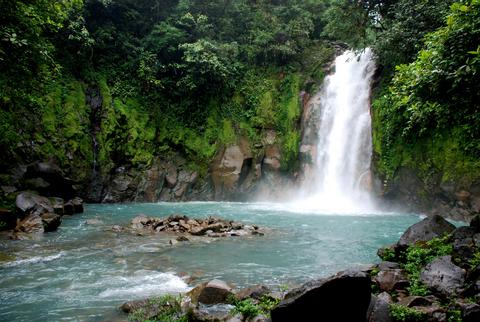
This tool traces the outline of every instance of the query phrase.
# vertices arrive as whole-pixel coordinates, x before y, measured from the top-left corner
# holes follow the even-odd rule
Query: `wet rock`
[[[88,225],[99,225],[103,224],[103,221],[102,221],[98,219],[89,219],[85,221],[85,224]]]
[[[210,217],[202,219],[196,219],[194,220],[182,215],[174,215],[164,218],[148,217],[144,215],[139,215],[132,220],[130,227],[138,232],[138,231],[149,232],[147,233],[172,232],[181,235],[185,242],[189,239],[183,235],[188,234],[196,236],[219,237],[236,236],[257,235],[264,234],[259,227],[250,226],[235,222],[218,218]]]
[[[397,269],[399,268],[399,264],[395,262],[386,261],[382,261],[378,266],[378,268],[380,271],[384,270],[393,269]]]
[[[3,230],[7,230],[14,229],[16,225],[16,221],[17,219],[15,215],[12,211],[9,210],[4,208],[0,208],[0,231]]]
[[[30,214],[18,222],[15,228],[15,232],[32,233],[43,233],[44,231],[44,226],[41,217],[35,214]]]
[[[70,200],[66,202],[63,207],[64,209],[64,215],[73,215],[74,213],[74,206],[72,200]]]
[[[374,279],[377,284],[381,290],[386,291],[391,291],[397,289],[405,289],[409,285],[407,277],[403,269],[387,269],[385,270],[381,270]]]
[[[198,305],[199,301],[198,299],[201,293],[205,287],[206,287],[207,283],[203,283],[201,284],[200,284],[195,287],[188,292],[186,294],[194,305]]]
[[[372,295],[372,299],[370,304],[370,308],[367,317],[367,322],[390,322],[391,320],[389,306],[392,302],[391,296],[386,292],[381,292],[378,296]]]
[[[233,288],[223,281],[215,279],[207,283],[200,293],[198,297],[198,302],[205,304],[212,304],[225,303],[228,297],[234,295]]]
[[[43,224],[44,230],[46,232],[50,232],[54,231],[60,226],[61,222],[61,216],[57,214],[53,213],[45,213],[40,216]]]
[[[74,213],[83,213],[84,211],[84,202],[81,198],[77,197],[76,197],[71,200],[73,207],[73,208]]]
[[[186,242],[190,240],[186,237],[184,236],[183,236],[179,236],[175,239],[180,242]]]
[[[471,227],[476,230],[475,231],[476,233],[480,233],[480,214],[477,214],[475,217],[474,216],[470,222],[470,227]]]
[[[53,208],[55,214],[64,215],[64,201],[62,198],[56,197],[51,197],[49,199]]]
[[[425,219],[409,227],[401,237],[397,244],[400,246],[406,246],[414,244],[420,241],[427,241],[433,238],[442,236],[445,234],[451,233],[455,228],[455,226],[447,221],[442,217],[438,215],[434,215]]]
[[[311,281],[287,293],[285,298],[277,307],[272,310],[271,315],[273,322],[309,321],[314,317],[321,317],[326,321],[365,321],[371,298],[370,289],[371,280],[368,274],[356,271],[345,271],[337,274],[329,278]]]
[[[421,306],[427,306],[431,305],[434,301],[426,297],[416,296],[408,296],[400,299],[398,303],[404,306],[410,307]]]
[[[259,299],[266,295],[270,293],[270,289],[264,285],[255,285],[241,290],[236,293],[236,298],[239,300],[243,300],[247,298]]]
[[[445,296],[452,296],[459,293],[465,281],[466,271],[452,263],[451,256],[443,256],[434,260],[430,263],[421,271],[420,278],[421,282],[431,289]]]
[[[231,312],[234,307],[228,304],[204,305],[200,304],[197,308],[194,308],[191,312],[191,317],[193,321],[212,322],[228,321],[232,317]]]
[[[53,213],[54,210],[50,201],[48,198],[40,196],[31,192],[23,192],[18,194],[16,198],[16,207],[20,213],[25,214],[34,214],[38,216],[44,213]]]

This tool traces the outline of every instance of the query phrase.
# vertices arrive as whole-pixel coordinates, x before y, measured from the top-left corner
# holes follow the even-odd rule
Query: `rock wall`
[[[411,211],[420,211],[429,214],[437,214],[451,219],[469,222],[476,214],[480,213],[480,182],[476,182],[470,185],[466,186],[459,183],[450,183],[446,184],[441,182],[441,174],[435,173],[429,177],[432,179],[427,182],[423,181],[417,173],[418,170],[402,167],[397,172],[393,181],[378,191],[379,195],[384,202],[386,206]]]

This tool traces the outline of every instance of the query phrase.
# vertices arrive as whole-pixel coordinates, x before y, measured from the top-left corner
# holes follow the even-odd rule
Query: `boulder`
[[[204,288],[202,288],[198,296],[198,302],[205,304],[212,304],[225,303],[228,297],[234,295],[232,287],[225,282],[220,280],[214,279],[207,283]]]
[[[391,296],[386,292],[381,292],[378,296],[372,295],[372,299],[370,305],[369,311],[367,317],[367,322],[390,322],[391,320],[389,306],[392,302]]]
[[[19,212],[24,215],[27,214],[34,214],[38,216],[44,213],[53,213],[54,210],[50,201],[48,198],[40,196],[34,193],[30,192],[23,192],[18,194],[16,198],[16,207]]]
[[[0,208],[0,231],[14,229],[16,225],[16,221],[17,219],[14,213],[8,209],[2,208]]]
[[[49,199],[52,205],[54,212],[55,213],[61,215],[65,214],[64,213],[64,201],[62,198],[56,197],[51,197]]]
[[[82,199],[78,197],[76,197],[71,200],[73,207],[74,213],[83,213],[84,211],[84,203]]]
[[[271,313],[272,322],[312,321],[313,320],[334,321],[365,321],[371,298],[371,281],[369,275],[363,272],[355,271],[344,271],[325,279],[321,279],[308,282],[300,287],[287,293],[285,298]]]
[[[72,200],[68,200],[63,206],[64,211],[64,215],[73,215],[74,213],[74,206]]]
[[[44,226],[41,217],[35,214],[30,214],[18,222],[15,228],[15,232],[32,233],[43,233],[44,231]]]
[[[247,298],[259,299],[266,295],[270,294],[270,289],[264,285],[255,285],[241,290],[236,293],[236,298],[239,300],[243,300]]]
[[[452,234],[453,244],[452,258],[454,263],[463,268],[467,269],[471,266],[469,263],[473,257],[475,252],[475,240],[474,242],[475,229],[467,226],[457,228]]]
[[[387,269],[386,270],[382,270],[376,275],[374,279],[377,284],[381,290],[386,291],[391,291],[397,289],[405,289],[409,284],[407,277],[403,269]]]
[[[471,219],[470,224],[470,228],[471,226],[474,230],[475,228],[476,233],[480,233],[480,214],[477,214],[476,216]]]
[[[65,177],[61,169],[57,165],[52,162],[36,162],[27,167],[25,175],[25,180],[31,183],[34,183],[38,186],[34,189],[41,194],[47,196],[59,196],[66,199],[72,198],[77,194],[73,186],[74,182],[71,180]]]
[[[232,318],[232,310],[234,306],[227,304],[205,305],[200,304],[198,307],[194,308],[190,311],[190,319],[188,320],[203,322],[216,322],[227,321]]]
[[[378,268],[380,271],[384,270],[393,269],[397,269],[399,268],[399,264],[395,262],[387,261],[382,261],[379,265],[378,263]]]
[[[399,246],[408,246],[420,241],[427,241],[433,238],[442,236],[445,234],[451,233],[455,228],[455,226],[447,221],[442,217],[438,215],[434,215],[424,219],[408,228],[401,237],[397,244]]]
[[[430,263],[421,271],[420,278],[421,282],[431,289],[447,297],[452,296],[459,293],[465,281],[466,271],[452,263],[451,256],[441,256]]]
[[[480,305],[476,303],[469,303],[462,301],[458,301],[457,304],[459,306],[462,313],[462,321],[465,322],[476,322],[480,321]]]
[[[60,226],[61,222],[61,216],[57,214],[53,213],[45,213],[40,216],[43,224],[44,230],[45,232],[49,232],[54,231]]]

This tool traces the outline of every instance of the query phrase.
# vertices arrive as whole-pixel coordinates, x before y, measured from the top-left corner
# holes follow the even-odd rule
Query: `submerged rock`
[[[276,307],[271,311],[272,322],[312,321],[316,320],[329,321],[365,321],[371,298],[371,281],[369,275],[363,272],[355,271],[345,271],[328,278],[311,281],[287,293],[285,299]]]

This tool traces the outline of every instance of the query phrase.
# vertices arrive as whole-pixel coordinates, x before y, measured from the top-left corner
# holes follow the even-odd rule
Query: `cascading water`
[[[313,169],[310,180],[308,197],[300,202],[302,208],[319,210],[323,211],[348,213],[369,211],[373,208],[370,196],[371,176],[370,170],[372,150],[370,102],[370,87],[375,68],[370,48],[359,54],[348,51],[336,58],[335,65],[335,72],[325,78],[323,89],[313,100],[312,113],[317,115],[317,145],[315,151]]]

